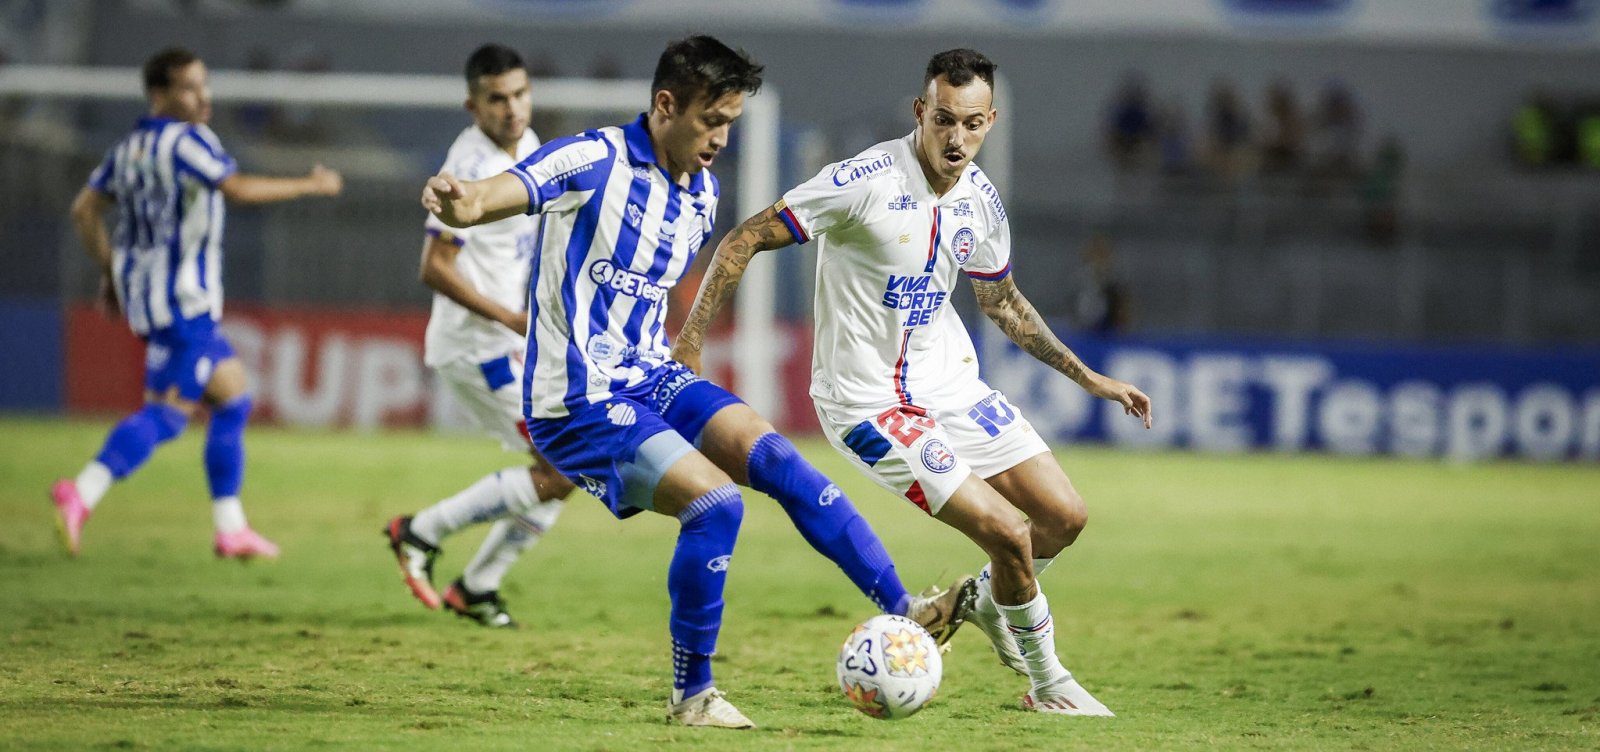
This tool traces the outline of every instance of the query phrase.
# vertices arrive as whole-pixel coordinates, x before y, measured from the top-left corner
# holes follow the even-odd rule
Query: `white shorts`
[[[878,484],[907,499],[932,516],[937,513],[971,473],[988,479],[1050,449],[1019,411],[1007,402],[1001,394],[979,381],[958,403],[938,406],[898,405],[874,414],[817,405],[818,416],[829,442]]]
[[[464,361],[454,361],[437,366],[435,370],[458,403],[477,425],[492,438],[498,440],[507,451],[527,452],[532,445],[527,436],[523,415],[522,378],[523,364],[519,357],[505,357],[481,364]]]

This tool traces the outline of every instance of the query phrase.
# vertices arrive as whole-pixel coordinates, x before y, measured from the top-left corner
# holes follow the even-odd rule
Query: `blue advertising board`
[[[1105,441],[1124,446],[1158,448],[1180,447],[1214,451],[1313,449],[1352,455],[1386,454],[1476,459],[1504,456],[1541,460],[1600,459],[1600,348],[1537,350],[1468,346],[1447,347],[1382,343],[1306,343],[1213,338],[1067,338],[1068,344],[1095,370],[1135,384],[1152,398],[1155,427],[1147,431],[1116,404],[1090,398],[1080,387],[1034,360],[985,323],[978,332],[985,379],[1022,409],[1041,435],[1056,441]]]

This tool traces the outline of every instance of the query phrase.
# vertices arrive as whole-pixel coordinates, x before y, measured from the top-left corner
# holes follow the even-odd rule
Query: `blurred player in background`
[[[509,451],[532,451],[522,420],[521,357],[527,330],[526,304],[530,263],[541,220],[521,214],[469,229],[450,228],[429,214],[420,277],[435,293],[425,341],[425,358],[477,425]],[[384,532],[414,595],[431,609],[442,603],[454,612],[489,627],[515,626],[497,592],[512,563],[553,526],[573,485],[534,453],[529,466],[507,468],[486,476],[464,490],[415,514],[391,519]],[[533,153],[541,142],[529,127],[531,108],[530,80],[523,59],[512,49],[491,43],[476,50],[466,62],[467,108],[475,122],[460,134],[449,151],[442,170],[470,181],[502,173]],[[432,584],[432,569],[443,539],[470,524],[495,522],[475,557],[441,597]]]
[[[76,556],[83,524],[111,486],[144,464],[155,447],[179,435],[203,402],[211,413],[204,455],[216,530],[214,552],[224,558],[276,557],[279,548],[249,528],[239,499],[244,463],[243,432],[252,406],[244,369],[217,326],[222,310],[222,236],[225,202],[257,204],[341,193],[342,177],[318,164],[304,177],[278,178],[242,174],[207,124],[212,114],[206,65],[190,51],[174,48],[157,53],[143,66],[143,83],[151,109],[128,136],[111,148],[74,201],[71,212],[76,231],[102,273],[102,304],[123,314],[134,333],[146,342],[145,406],[114,427],[99,454],[74,479],[59,480],[51,490],[66,548]],[[114,235],[108,233],[103,216],[115,206],[118,219]]]
[[[938,635],[954,629],[976,592],[971,578],[935,599],[917,599],[906,592],[883,545],[840,490],[801,457],[790,442],[738,398],[670,359],[663,325],[668,294],[712,231],[721,191],[708,168],[728,141],[732,123],[761,83],[761,66],[710,36],[693,36],[670,44],[658,61],[649,110],[633,122],[552,141],[506,173],[485,180],[465,182],[446,172],[432,178],[423,192],[422,203],[447,225],[467,228],[522,214],[544,214],[540,245],[532,260],[530,326],[523,383],[527,428],[539,452],[622,519],[647,510],[677,518],[681,528],[668,574],[675,681],[667,717],[684,725],[741,728],[754,726],[713,684],[710,661],[720,628],[726,575],[744,509],[736,481],[776,498],[809,543],[840,566],[856,586],[886,612],[910,615]]]
[[[1093,372],[1054,336],[1011,278],[1009,225],[998,192],[973,161],[994,121],[994,64],[975,50],[957,49],[935,55],[927,66],[921,96],[914,101],[915,131],[826,168],[724,238],[672,353],[677,360],[698,370],[702,341],[709,323],[734,292],[753,254],[819,238],[812,393],[828,441],[876,481],[969,537],[989,555],[973,619],[988,633],[1004,663],[1032,680],[1023,706],[1037,711],[1075,715],[1112,715],[1062,667],[1055,653],[1051,613],[1035,579],[1076,536],[1086,523],[1085,505],[1047,447],[1017,410],[981,380],[973,343],[948,299],[961,272],[972,281],[982,311],[1019,346],[1096,396],[1114,401],[1150,425],[1150,400],[1135,387]]]

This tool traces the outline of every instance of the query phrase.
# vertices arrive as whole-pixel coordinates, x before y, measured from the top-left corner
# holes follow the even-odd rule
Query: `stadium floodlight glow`
[[[431,108],[457,110],[462,107],[463,81],[456,75],[271,72],[211,70],[208,77],[218,103],[272,103],[337,108]],[[783,402],[777,398],[778,363],[774,327],[776,273],[771,262],[751,265],[737,297],[737,332],[732,357],[738,394],[758,412],[775,423],[783,422]],[[0,66],[0,98],[17,97],[38,100],[83,100],[144,101],[140,70],[130,67],[12,66]],[[731,208],[738,219],[760,212],[780,198],[778,152],[780,98],[769,85],[746,101],[740,126],[739,190]],[[650,101],[650,81],[639,79],[608,80],[560,78],[531,80],[538,109],[590,113],[633,113],[641,111]]]

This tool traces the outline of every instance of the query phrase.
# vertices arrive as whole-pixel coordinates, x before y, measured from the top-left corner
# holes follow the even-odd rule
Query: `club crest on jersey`
[[[975,245],[975,233],[969,228],[963,227],[954,234],[951,245],[955,259],[958,265],[965,265],[973,253]]]
[[[956,463],[956,458],[952,451],[939,439],[929,439],[922,449],[922,460],[928,469],[936,473],[945,473],[953,469]]]
[[[629,426],[637,423],[637,415],[636,411],[632,405],[624,403],[619,403],[608,406],[607,411],[607,417],[610,422],[617,426]]]
[[[899,211],[914,210],[918,208],[918,202],[914,201],[910,194],[902,194],[888,201],[887,208],[892,211]]]
[[[729,568],[731,560],[731,555],[721,555],[708,561],[707,566],[708,570],[712,572],[726,572]]]

